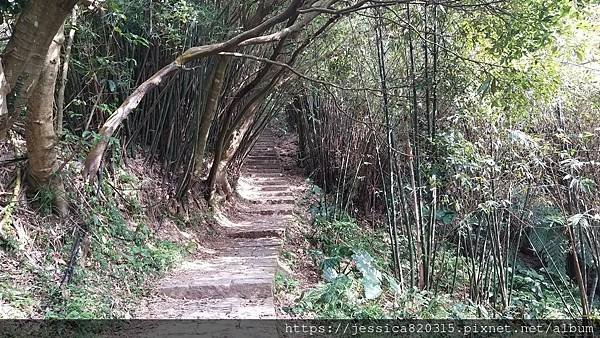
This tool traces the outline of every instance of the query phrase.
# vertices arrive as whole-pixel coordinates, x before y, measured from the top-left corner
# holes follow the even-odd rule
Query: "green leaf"
[[[336,278],[338,277],[338,273],[336,269],[338,267],[339,263],[339,258],[337,257],[331,257],[333,258],[328,258],[323,260],[321,263],[321,267],[323,271],[323,277],[327,282],[331,282],[332,281]]]
[[[362,281],[366,299],[375,299],[379,297],[382,293],[381,284],[381,272],[375,267],[374,263],[374,259],[365,251],[359,250],[355,250],[355,253],[352,257],[358,269],[363,275]]]
[[[112,80],[107,80],[107,83],[109,87],[109,91],[113,93],[115,92],[117,87],[116,83]]]
[[[493,78],[490,76],[489,75],[483,83],[482,83],[478,89],[478,93],[481,95],[486,94],[489,90],[490,89]]]

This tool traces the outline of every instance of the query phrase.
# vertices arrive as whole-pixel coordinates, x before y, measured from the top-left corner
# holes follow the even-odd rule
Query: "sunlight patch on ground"
[[[240,196],[245,199],[252,200],[258,200],[260,197],[260,190],[256,189],[256,185],[252,182],[251,178],[245,177],[243,176],[239,178],[237,186],[237,191]]]
[[[232,221],[221,212],[219,211],[214,217],[216,221],[217,221],[219,225],[228,228],[250,228],[254,226],[254,222],[250,221],[242,221],[234,222]]]

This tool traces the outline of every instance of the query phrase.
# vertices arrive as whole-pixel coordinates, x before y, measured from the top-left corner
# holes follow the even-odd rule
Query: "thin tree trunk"
[[[57,107],[55,123],[56,134],[60,137],[62,135],[63,123],[63,115],[65,95],[65,91],[68,75],[69,66],[70,64],[71,52],[76,31],[74,27],[77,21],[77,7],[75,7],[72,12],[71,21],[72,26],[69,32],[68,38],[66,42],[63,65],[62,66],[62,70],[60,86],[58,91],[57,100]]]
[[[29,180],[34,188],[50,187],[55,195],[55,205],[57,212],[60,216],[67,216],[68,208],[65,198],[64,188],[60,177],[56,175],[57,165],[57,155],[55,147],[57,139],[53,123],[54,96],[60,60],[61,43],[64,38],[63,30],[61,29],[51,44],[36,87],[33,91],[28,107],[28,117],[25,134],[30,169]]]
[[[294,106],[292,109],[295,113],[297,121],[297,128],[299,143],[299,148],[300,158],[299,162],[301,167],[304,168],[305,159],[307,156],[307,142],[306,138],[307,130],[307,126],[305,118],[305,114],[303,110]],[[300,99],[295,99],[298,100]]]
[[[229,61],[229,57],[219,56],[212,82],[210,91],[207,102],[205,111],[199,119],[199,123],[197,139],[195,151],[195,159],[194,172],[195,176],[199,176],[203,165],[205,150],[211,125],[219,106],[219,101],[223,85],[223,81]]]
[[[378,10],[378,19],[376,33],[376,43],[378,51],[378,56],[380,83],[383,99],[383,109],[385,117],[386,130],[389,167],[389,193],[387,198],[389,199],[387,211],[388,219],[389,234],[392,251],[394,266],[394,276],[399,279],[401,287],[404,288],[404,280],[400,263],[400,258],[398,249],[397,222],[397,215],[395,191],[395,185],[394,158],[392,148],[394,145],[394,131],[392,125],[390,116],[389,101],[387,85],[387,75],[385,55],[385,49],[383,39],[383,20],[380,12]]]
[[[10,92],[10,88],[7,81],[5,77],[1,59],[0,60],[0,120],[7,117],[8,112],[6,99],[6,95]]]

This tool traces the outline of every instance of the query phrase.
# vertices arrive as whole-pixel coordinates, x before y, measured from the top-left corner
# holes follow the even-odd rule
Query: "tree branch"
[[[284,68],[288,70],[299,77],[312,82],[342,90],[349,91],[360,91],[379,92],[382,90],[380,89],[365,87],[357,87],[353,88],[349,87],[345,87],[334,83],[318,79],[305,75],[288,64],[286,63],[276,61],[266,58],[235,52],[220,52],[219,55],[235,57],[248,59],[252,60],[272,64]]]
[[[189,62],[230,50],[242,46],[267,43],[279,40],[291,34],[299,31],[317,17],[319,13],[308,14],[295,24],[275,33],[263,36],[259,36],[267,30],[297,14],[297,8],[302,4],[302,0],[293,0],[283,12],[265,21],[256,27],[241,33],[224,42],[208,45],[193,47],[188,49],[174,61],[161,69],[137,88],[110,117],[100,130],[101,139],[93,148],[88,155],[84,163],[83,174],[84,179],[92,181],[99,169],[105,151],[108,144],[108,140],[114,133],[118,127],[139,104],[148,92],[173,75],[182,67]],[[341,0],[319,0],[314,3],[315,6],[330,6]]]

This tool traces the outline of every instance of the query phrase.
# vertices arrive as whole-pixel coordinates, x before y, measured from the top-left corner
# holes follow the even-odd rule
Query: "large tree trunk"
[[[61,45],[65,37],[61,28],[50,46],[45,62],[36,86],[28,103],[28,115],[25,135],[29,161],[29,180],[32,186],[37,189],[44,187],[50,188],[55,196],[55,206],[58,214],[65,217],[68,212],[68,207],[65,199],[64,188],[60,176],[56,175],[57,165],[57,158],[56,147],[57,139],[54,128],[53,119],[54,96],[58,71],[60,63],[60,55]]]
[[[48,49],[54,37],[75,5],[80,0],[30,0],[20,15],[10,40],[3,54],[3,59],[6,79],[11,89],[8,99],[8,114],[0,119],[0,138],[11,127],[12,123],[27,103],[36,85],[48,54]]]
[[[219,56],[212,82],[205,111],[199,119],[199,123],[197,141],[195,151],[195,159],[194,172],[195,176],[199,176],[202,169],[206,145],[211,124],[218,109],[222,86],[229,59],[228,57]]]

